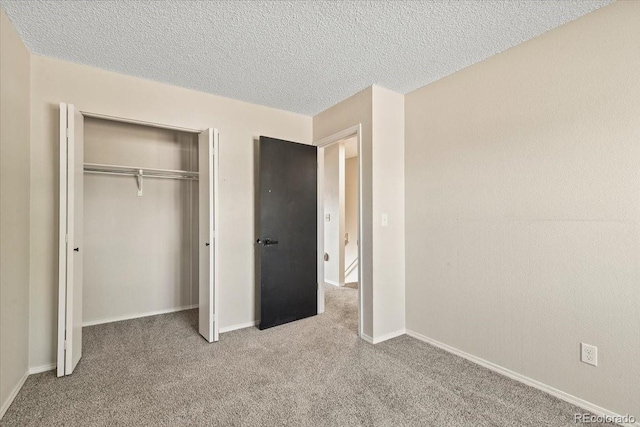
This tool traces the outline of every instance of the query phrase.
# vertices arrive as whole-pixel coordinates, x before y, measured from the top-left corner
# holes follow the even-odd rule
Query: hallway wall
[[[345,252],[344,259],[345,269],[349,267],[354,260],[358,258],[358,157],[345,158],[345,231],[349,236],[349,240],[345,247]],[[357,281],[358,273],[358,266],[349,277],[345,277],[345,282],[353,281]]]
[[[324,263],[325,282],[335,286],[344,286],[344,252],[345,248],[343,240],[345,225],[344,156],[344,145],[340,142],[324,148],[324,249],[329,258]]]

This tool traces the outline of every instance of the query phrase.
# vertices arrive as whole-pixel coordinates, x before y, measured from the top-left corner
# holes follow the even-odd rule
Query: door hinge
[[[65,243],[68,243],[68,234],[65,234]]]
[[[65,136],[68,141],[69,137],[70,132],[68,126],[65,131]]]
[[[67,342],[65,339],[64,344],[64,350],[67,350]]]

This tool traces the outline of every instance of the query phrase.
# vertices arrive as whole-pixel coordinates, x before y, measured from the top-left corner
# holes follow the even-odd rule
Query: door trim
[[[357,140],[358,154],[358,259],[363,260],[363,240],[369,240],[364,234],[363,225],[363,215],[362,204],[363,186],[362,125],[357,124],[315,142],[312,144],[318,147],[318,165],[320,165],[320,158],[324,156],[324,148],[347,138],[355,136]],[[318,244],[318,267],[317,271],[318,283],[318,314],[325,312],[324,277],[324,262],[323,258],[324,250],[324,171],[323,167],[318,166],[318,228],[318,236],[317,240]],[[363,273],[364,263],[360,262],[359,268],[358,291],[358,337],[363,338],[363,304],[362,291],[364,286],[363,282],[363,278],[368,276]]]
[[[213,259],[214,269],[214,282],[212,291],[214,294],[214,340],[216,343],[219,339],[220,321],[219,309],[220,287],[220,270],[221,266],[220,259],[220,241],[219,237],[220,209],[220,157],[220,137],[218,128],[213,128],[214,137],[213,158],[213,200],[214,208],[212,213],[213,217],[213,221],[214,255]]]
[[[66,328],[66,300],[67,243],[66,231],[67,225],[67,134],[67,103],[59,103],[59,167],[58,171],[59,175],[59,212],[58,237],[59,241],[58,252],[58,296],[57,335],[57,355],[56,362],[57,368],[56,373],[58,377],[65,376],[65,350]]]
[[[94,118],[122,123],[134,124],[139,125],[163,129],[199,134],[208,129],[199,129],[183,127],[174,125],[164,124],[129,118],[108,115],[82,110],[80,111],[84,117]]]

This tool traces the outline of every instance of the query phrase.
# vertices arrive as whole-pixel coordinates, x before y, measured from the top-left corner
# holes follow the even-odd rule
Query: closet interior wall
[[[143,177],[143,194],[139,198],[136,177],[84,173],[84,275],[83,324],[90,325],[195,307],[198,303],[198,181]],[[146,168],[197,171],[197,135],[183,132],[93,118],[85,118],[85,163],[93,163]]]

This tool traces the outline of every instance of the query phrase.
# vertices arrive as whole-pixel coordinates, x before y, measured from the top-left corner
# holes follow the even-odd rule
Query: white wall
[[[344,144],[340,142],[324,148],[324,212],[325,216],[324,223],[324,249],[329,258],[324,264],[325,281],[335,286],[344,286],[344,249],[345,209],[344,176]],[[327,222],[327,215],[330,216]]]
[[[345,158],[345,233],[349,233],[349,241],[345,246],[345,253],[344,257],[345,263],[345,270],[358,256],[358,247],[357,243],[358,237],[358,158],[356,157]],[[351,276],[357,281],[357,273],[358,267]],[[348,281],[346,277],[344,281]]]
[[[157,123],[200,129],[216,126],[220,132],[220,297],[220,327],[225,328],[255,322],[254,241],[254,140],[262,135],[307,143],[311,143],[312,121],[309,117],[212,95],[39,56],[32,56],[31,151],[31,218],[30,361],[31,366],[53,363],[55,358],[57,270],[57,198],[58,102],[73,103],[81,110]]]
[[[617,2],[406,96],[407,328],[617,413],[640,416],[640,148],[640,2]],[[579,361],[580,341],[598,346],[599,367],[589,366]]]
[[[29,77],[30,55],[4,12],[0,8],[0,418],[3,415],[25,378],[28,369],[29,313],[28,297],[29,291],[29,193],[30,95],[30,81]]]
[[[137,197],[137,185],[135,177],[108,175],[84,174],[84,259],[83,323],[96,323],[192,306],[198,304],[198,217],[197,182],[180,180],[143,178],[143,197]],[[197,170],[197,136],[193,134],[111,121],[87,118],[84,123],[85,162],[178,170]]]

